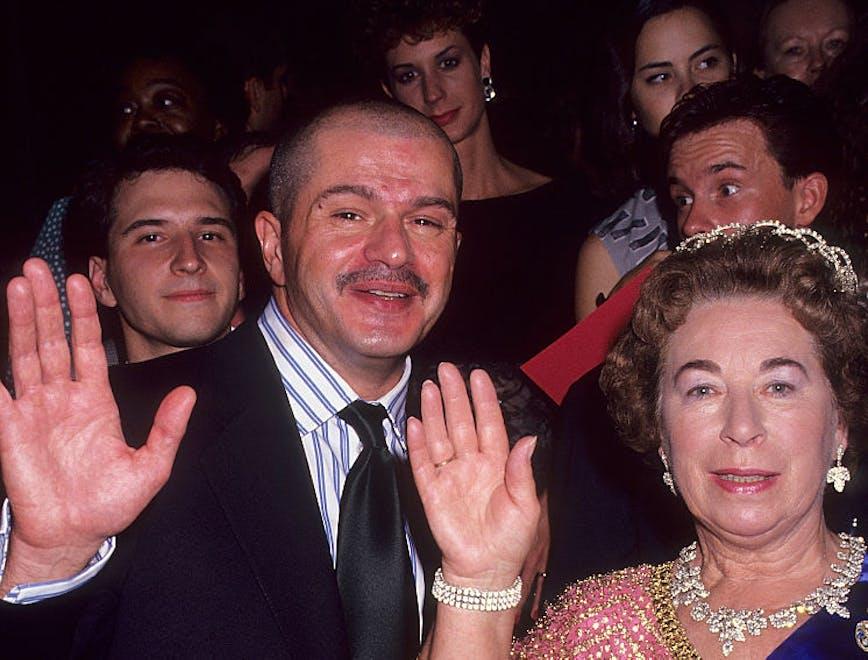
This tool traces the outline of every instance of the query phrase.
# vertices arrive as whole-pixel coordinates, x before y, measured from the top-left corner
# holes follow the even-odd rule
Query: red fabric
[[[629,321],[634,306],[639,296],[640,287],[652,271],[652,266],[640,272],[616,293],[610,296],[607,301],[574,327],[538,354],[522,365],[522,370],[545,392],[558,404],[562,402],[571,385],[582,376],[603,362],[608,352]]]

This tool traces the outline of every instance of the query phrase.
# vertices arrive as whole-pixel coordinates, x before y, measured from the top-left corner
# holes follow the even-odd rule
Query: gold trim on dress
[[[688,638],[685,630],[677,617],[672,601],[670,590],[674,561],[653,566],[649,589],[662,640],[677,660],[699,660],[700,656]]]

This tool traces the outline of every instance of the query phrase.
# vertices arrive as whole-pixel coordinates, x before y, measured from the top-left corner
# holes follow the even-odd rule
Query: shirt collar
[[[257,322],[279,371],[299,432],[303,436],[320,426],[353,401],[361,398],[350,386],[310,345],[288,322],[279,311],[276,301],[272,296]],[[386,409],[393,427],[398,437],[403,438],[403,431],[406,420],[405,406],[411,369],[411,362],[409,356],[405,360],[404,371],[398,382],[390,391],[371,403],[381,403]]]

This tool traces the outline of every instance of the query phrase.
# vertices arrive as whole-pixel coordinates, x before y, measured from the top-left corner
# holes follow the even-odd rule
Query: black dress
[[[414,358],[427,362],[445,360],[461,362],[495,361],[521,363],[532,357],[574,325],[574,282],[576,258],[587,229],[589,214],[588,194],[580,183],[554,181],[524,193],[482,200],[461,201],[458,226],[462,237],[455,268],[452,291],[444,312],[426,339],[414,352]]]

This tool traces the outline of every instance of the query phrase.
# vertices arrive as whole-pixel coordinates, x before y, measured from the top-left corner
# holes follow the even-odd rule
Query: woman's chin
[[[705,528],[718,538],[725,539],[746,545],[762,545],[768,542],[776,536],[787,536],[809,518],[809,513],[796,517],[789,515],[774,515],[774,511],[764,507],[752,507],[713,516],[705,520],[699,519],[699,525]]]

